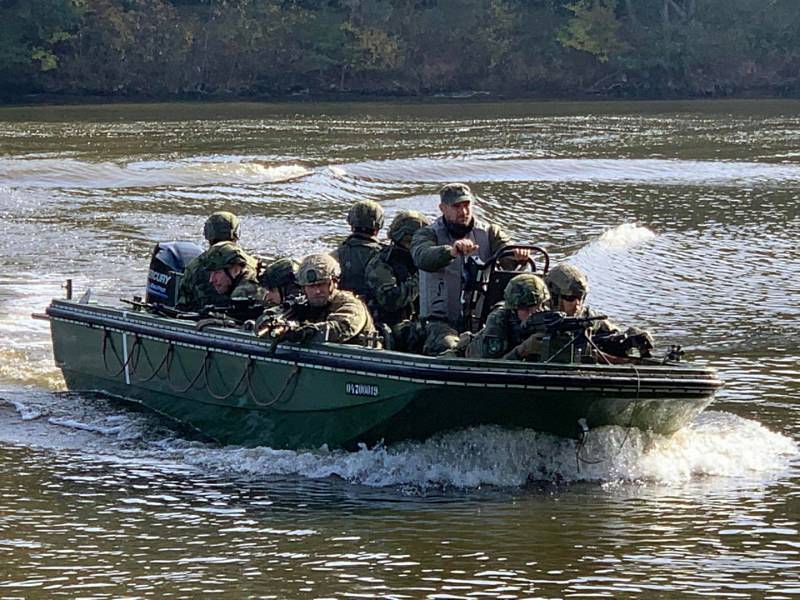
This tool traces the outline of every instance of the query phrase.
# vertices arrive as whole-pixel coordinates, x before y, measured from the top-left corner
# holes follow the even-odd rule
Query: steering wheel
[[[538,254],[543,257],[544,263],[542,271],[542,275],[546,274],[549,270],[550,259],[546,250],[538,246],[517,244],[519,245],[508,245],[503,248],[487,261],[487,266],[495,262],[495,269],[502,270],[499,266],[499,261],[504,258],[512,257],[517,249],[527,249],[532,251],[532,253],[525,262],[517,264],[513,271],[522,271],[529,266],[531,272],[537,273],[537,266],[534,256]]]

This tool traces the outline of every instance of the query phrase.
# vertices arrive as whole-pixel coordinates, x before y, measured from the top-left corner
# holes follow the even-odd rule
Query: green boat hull
[[[712,369],[666,366],[551,365],[465,359],[440,359],[337,344],[322,344],[305,347],[285,343],[275,347],[245,331],[210,327],[198,332],[194,323],[136,312],[55,299],[46,312],[51,324],[55,359],[71,391],[97,391],[136,402],[192,427],[224,444],[294,449],[327,447],[354,449],[360,444],[390,443],[406,439],[423,439],[442,431],[492,423],[509,428],[528,428],[574,438],[584,424],[588,429],[612,424],[670,435],[691,421],[709,404],[721,383]]]

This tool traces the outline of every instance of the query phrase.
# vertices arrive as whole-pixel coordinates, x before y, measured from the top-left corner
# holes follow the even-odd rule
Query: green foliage
[[[145,97],[213,97],[282,96],[301,90],[308,93],[425,94],[483,90],[509,94],[658,96],[725,95],[746,92],[798,93],[800,89],[800,12],[796,0],[489,0],[0,0],[0,93],[11,95],[34,91]]]
[[[0,91],[27,91],[35,87],[40,73],[57,69],[59,65],[57,52],[60,46],[71,37],[71,33],[77,25],[80,12],[80,4],[69,0],[6,0],[0,3]]]
[[[595,56],[602,62],[607,62],[610,56],[622,52],[626,47],[619,37],[620,25],[615,14],[616,0],[579,0],[567,6],[574,14],[565,27],[558,35],[558,39],[564,46],[587,52]]]

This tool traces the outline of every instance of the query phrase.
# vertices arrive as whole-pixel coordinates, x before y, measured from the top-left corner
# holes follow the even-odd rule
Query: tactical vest
[[[369,298],[369,290],[366,284],[365,273],[366,266],[370,259],[382,249],[383,245],[374,238],[356,234],[352,234],[342,242],[337,250],[336,255],[341,267],[341,278],[339,284],[340,289],[351,291],[355,294],[364,298]]]
[[[390,245],[383,248],[379,254],[379,260],[389,266],[398,284],[405,282],[416,275],[417,271],[410,252],[394,245]],[[413,304],[409,304],[396,311],[390,311],[376,301],[369,304],[377,321],[392,326],[419,313],[419,299],[417,298]]]
[[[457,256],[445,267],[435,272],[419,270],[420,286],[420,314],[422,318],[430,318],[447,321],[450,325],[460,330],[462,326],[462,275],[465,257]],[[491,257],[490,239],[487,226],[475,219],[473,228],[463,239],[469,239],[480,246],[476,256],[485,261]],[[440,217],[430,226],[436,234],[438,245],[453,245],[456,241],[447,230],[443,217]]]

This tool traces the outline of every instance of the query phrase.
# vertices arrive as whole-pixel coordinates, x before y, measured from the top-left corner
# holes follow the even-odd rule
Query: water
[[[625,596],[791,597],[800,593],[800,411],[800,264],[796,240],[800,237],[800,103],[780,101],[667,103],[519,103],[460,105],[329,104],[129,105],[0,109],[0,436],[0,597],[104,597],[415,598]],[[485,428],[449,433],[430,440],[348,453],[323,449],[305,452],[219,447],[153,416],[108,399],[66,392],[53,364],[47,322],[34,320],[68,277],[106,303],[142,292],[151,245],[161,239],[201,239],[202,221],[212,210],[229,209],[243,217],[243,246],[267,258],[329,249],[346,232],[345,210],[356,199],[375,199],[392,215],[406,207],[436,215],[438,184],[466,180],[480,194],[480,215],[503,226],[516,240],[544,245],[556,260],[568,258],[589,273],[591,303],[620,322],[648,327],[660,344],[682,343],[692,361],[717,367],[726,385],[709,411],[670,439],[613,429],[594,432],[578,457],[574,443],[534,432]]]

